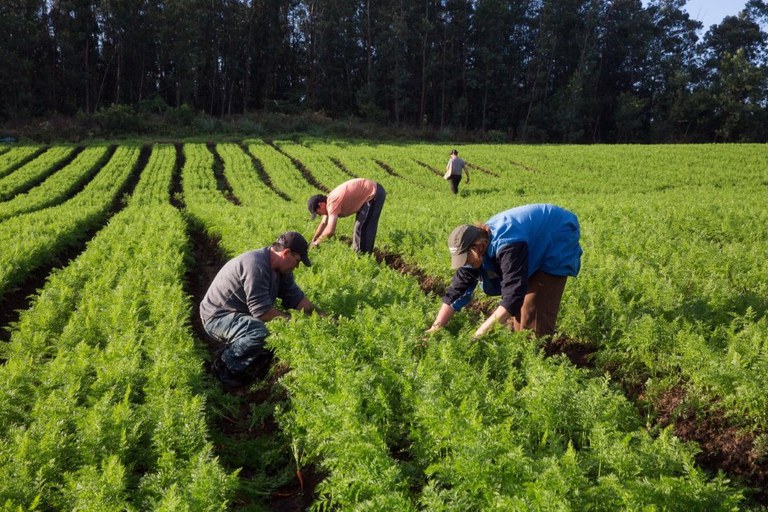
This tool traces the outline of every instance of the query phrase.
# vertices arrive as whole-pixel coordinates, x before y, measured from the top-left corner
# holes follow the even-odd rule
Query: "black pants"
[[[452,175],[450,178],[451,189],[454,195],[458,193],[458,188],[460,181],[461,183],[462,175]]]
[[[362,208],[358,211],[354,228],[352,247],[355,252],[364,253],[372,253],[377,232],[378,223],[386,197],[386,193],[383,187],[377,183],[377,189],[374,198],[364,204]]]

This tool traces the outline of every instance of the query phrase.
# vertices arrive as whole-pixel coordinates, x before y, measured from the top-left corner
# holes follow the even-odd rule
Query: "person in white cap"
[[[271,351],[265,347],[265,340],[269,334],[265,323],[275,318],[291,318],[289,313],[275,308],[276,299],[281,299],[283,308],[298,310],[310,315],[316,309],[295,282],[293,272],[300,262],[307,266],[311,266],[308,254],[308,242],[299,232],[285,232],[270,246],[244,253],[228,261],[216,275],[200,305],[200,315],[205,330],[212,338],[225,344],[224,349],[218,352],[211,366],[212,373],[227,388],[236,388],[247,384],[253,377],[253,371],[265,374],[272,357]]]
[[[487,295],[501,296],[500,304],[475,332],[474,339],[482,336],[498,323],[507,325],[514,330],[531,330],[538,336],[552,335],[555,331],[555,324],[567,278],[579,274],[582,250],[579,244],[580,228],[576,215],[560,207],[549,204],[533,204],[518,207],[497,214],[481,225],[461,225],[453,230],[448,240],[452,268],[456,270],[452,282],[442,299],[443,303],[433,324],[426,332],[433,333],[446,325],[455,312],[460,310],[469,302],[478,282]]]

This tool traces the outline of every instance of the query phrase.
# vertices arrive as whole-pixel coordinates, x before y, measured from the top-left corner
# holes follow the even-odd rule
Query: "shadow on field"
[[[479,196],[485,196],[498,194],[501,190],[497,188],[476,188],[471,185],[464,185],[459,191],[458,195],[462,197]]]

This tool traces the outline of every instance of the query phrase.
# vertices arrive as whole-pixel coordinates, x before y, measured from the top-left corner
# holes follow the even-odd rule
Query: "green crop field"
[[[455,197],[441,175],[453,146],[307,139],[215,143],[0,146],[0,462],[0,510],[22,510],[436,510],[766,510],[768,494],[768,166],[765,145],[563,146],[461,145],[456,148],[470,165],[471,180]],[[207,372],[214,344],[201,331],[196,308],[212,276],[228,258],[271,243],[284,230],[300,230],[309,240],[316,227],[306,208],[307,198],[353,177],[373,178],[388,190],[374,255],[358,256],[349,247],[353,218],[340,219],[336,237],[310,253],[314,266],[296,269],[296,282],[329,317],[310,316],[270,322],[268,342],[278,357],[268,378],[239,394],[226,393]],[[499,327],[477,342],[471,335],[498,299],[476,294],[477,308],[455,315],[444,330],[425,338],[451,276],[446,238],[455,225],[485,221],[493,214],[525,203],[559,204],[579,216],[584,252],[580,276],[568,280],[555,338],[538,340]]]

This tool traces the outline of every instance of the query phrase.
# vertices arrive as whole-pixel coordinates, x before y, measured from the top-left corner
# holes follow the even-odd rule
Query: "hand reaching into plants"
[[[492,330],[496,323],[495,319],[493,315],[490,315],[481,325],[475,332],[473,336],[473,340],[477,340],[484,335],[489,331]]]
[[[477,340],[488,332],[493,329],[497,322],[503,325],[511,316],[509,313],[503,306],[499,306],[483,323],[476,331],[473,337],[473,340]]]
[[[424,335],[430,335],[438,331],[444,327],[448,322],[453,315],[454,311],[450,305],[446,304],[442,304],[440,309],[433,324],[425,331]]]
[[[435,323],[423,332],[423,334],[418,338],[421,342],[422,347],[426,347],[426,342],[430,339],[433,334],[442,329],[442,326]]]

